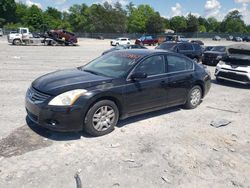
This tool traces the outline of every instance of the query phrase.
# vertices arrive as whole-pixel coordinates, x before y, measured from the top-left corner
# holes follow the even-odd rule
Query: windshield
[[[223,46],[216,46],[212,48],[211,51],[224,52],[225,52],[226,48]]]
[[[169,48],[169,50],[173,49],[176,45],[176,43],[163,43],[157,47],[155,48],[158,49],[163,49],[168,50]]]
[[[125,51],[121,52],[116,51],[105,55],[98,58],[94,60],[85,66],[79,68],[82,70],[94,74],[110,77],[117,78],[124,76],[132,67],[137,59],[141,57],[139,56],[141,55],[124,52]]]

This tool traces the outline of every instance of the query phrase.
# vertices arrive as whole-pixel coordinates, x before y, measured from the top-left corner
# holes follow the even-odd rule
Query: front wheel
[[[119,117],[119,111],[115,103],[109,100],[103,100],[94,104],[89,110],[85,118],[85,123],[84,130],[88,133],[93,136],[101,136],[109,133],[113,131],[118,121]]]
[[[189,92],[188,97],[187,95],[187,100],[184,106],[185,108],[189,109],[193,109],[195,108],[200,104],[202,96],[202,91],[200,86],[194,86]]]
[[[13,42],[14,45],[21,45],[21,40],[19,39],[15,39]]]

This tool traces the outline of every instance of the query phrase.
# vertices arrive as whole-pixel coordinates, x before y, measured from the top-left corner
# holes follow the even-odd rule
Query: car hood
[[[219,55],[217,56],[222,55],[226,55],[226,52],[212,51],[205,51],[204,54],[208,54],[208,55],[210,54],[215,55]]]
[[[97,75],[80,70],[76,69],[71,69],[69,70],[65,70],[53,72],[45,75],[38,78],[32,83],[32,87],[38,90],[39,91],[52,95],[57,95],[70,90],[77,89],[86,89],[92,87],[110,82],[112,82],[112,78]]]
[[[225,62],[227,62],[227,64],[233,65],[246,66],[250,66],[250,46],[245,44],[235,44],[237,45],[232,45],[227,47],[227,51],[228,55],[227,59],[225,59]]]

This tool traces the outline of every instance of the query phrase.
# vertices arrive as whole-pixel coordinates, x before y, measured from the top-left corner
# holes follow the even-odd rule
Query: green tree
[[[221,25],[221,31],[223,32],[232,33],[236,32],[239,33],[243,33],[247,32],[245,23],[244,22],[242,19],[242,16],[238,10],[234,10],[234,11],[229,12],[224,19]]]
[[[186,31],[189,32],[197,32],[199,28],[199,22],[197,18],[193,15],[190,13],[189,13],[187,17],[187,27]]]
[[[44,28],[42,28],[44,24],[44,22],[43,13],[41,9],[35,5],[32,5],[32,6],[28,8],[27,16],[25,18],[26,23],[25,25],[29,26],[30,30],[33,31],[40,31]]]
[[[0,18],[2,23],[5,22],[15,22],[16,16],[16,5],[15,0],[1,0],[0,3]]]
[[[87,19],[88,19],[86,13],[88,6],[85,4],[77,5],[79,4],[75,4],[69,8],[69,21],[72,27],[75,32],[81,32],[86,31]]]
[[[206,27],[203,25],[199,25],[199,32],[203,33],[206,32],[207,32]]]
[[[158,12],[150,16],[146,24],[146,29],[147,33],[151,33],[154,34],[159,33],[163,33],[165,28],[164,25],[164,18],[162,18]]]
[[[208,26],[207,27],[207,31],[210,32],[220,32],[220,21],[219,23],[217,19],[213,17],[209,17],[207,20]]]
[[[16,22],[19,23],[20,23],[25,25],[26,23],[26,19],[28,12],[28,8],[29,10],[28,6],[22,3],[17,3],[16,6],[16,14],[15,12],[16,16]]]
[[[137,9],[136,7],[132,12],[128,19],[128,29],[130,33],[143,33],[147,32],[146,25],[150,17],[152,17],[155,13],[153,8],[148,5],[139,5]]]
[[[59,20],[62,18],[62,13],[55,8],[51,7],[47,7],[46,11],[44,13],[51,17],[51,18]]]
[[[172,17],[170,20],[170,23],[171,29],[175,31],[176,32],[184,32],[186,30],[187,26],[187,21],[185,17],[183,16],[174,16],[176,17]]]

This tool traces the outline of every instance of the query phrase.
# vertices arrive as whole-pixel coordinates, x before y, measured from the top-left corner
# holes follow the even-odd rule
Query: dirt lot
[[[72,188],[76,187],[74,176],[77,171],[84,187],[191,187],[250,187],[250,88],[232,83],[217,84],[214,79],[210,92],[199,107],[193,110],[184,110],[178,107],[134,117],[120,122],[115,131],[108,135],[96,138],[92,138],[82,133],[57,133],[41,129],[35,126],[27,127],[24,103],[24,98],[26,90],[35,78],[51,71],[79,66],[98,56],[105,50],[110,48],[108,40],[101,41],[86,39],[81,39],[79,47],[48,47],[40,46],[20,47],[8,45],[4,37],[0,41],[0,96],[1,100],[0,127],[0,187],[21,187]],[[232,123],[224,127],[216,128],[210,126],[211,121],[215,121],[221,119],[227,120]],[[224,41],[220,42],[206,41],[207,45],[216,44],[230,44]],[[214,74],[214,67],[209,68]]]

